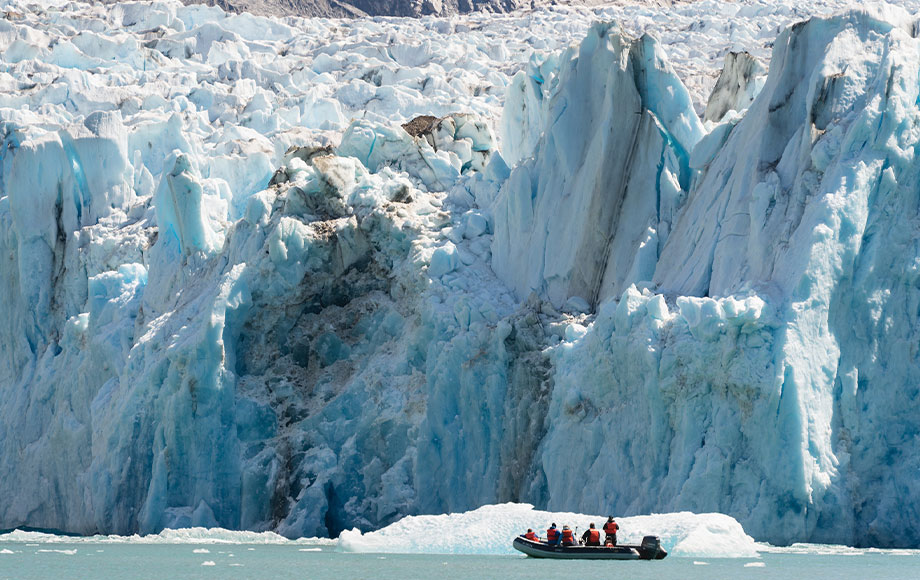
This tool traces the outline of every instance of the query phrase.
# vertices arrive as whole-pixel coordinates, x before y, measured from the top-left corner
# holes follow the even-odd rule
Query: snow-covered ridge
[[[0,25],[0,256],[0,396],[0,491],[0,528],[23,526],[88,533],[155,533],[167,527],[206,526],[316,536],[384,527],[408,514],[457,512],[507,500],[584,513],[724,512],[757,538],[781,543],[802,540],[903,545],[912,543],[916,480],[916,314],[913,132],[918,72],[912,15],[886,8],[809,21],[780,33],[766,80],[753,65],[725,76],[753,82],[719,99],[731,107],[715,126],[698,120],[726,50],[766,57],[777,33],[803,9],[757,3],[693,2],[662,14],[643,6],[440,20],[274,20],[173,3],[35,6],[7,1]],[[399,126],[422,113],[434,117],[413,135]],[[544,260],[530,260],[526,234],[543,241]],[[624,162],[617,173],[594,151]],[[617,191],[617,220],[603,202]],[[553,253],[577,237],[577,252]],[[660,26],[659,39],[637,33]]]

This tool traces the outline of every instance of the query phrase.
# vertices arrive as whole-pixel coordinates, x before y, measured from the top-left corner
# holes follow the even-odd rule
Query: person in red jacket
[[[600,531],[596,529],[594,523],[590,523],[589,529],[585,531],[581,538],[583,544],[587,546],[600,546]]]
[[[576,541],[572,530],[566,525],[564,525],[561,536],[562,544],[564,546],[571,546],[576,545]]]
[[[612,516],[609,516],[607,521],[603,527],[603,529],[606,535],[605,540],[605,545],[617,546],[617,538],[618,524],[614,520]]]
[[[559,544],[560,539],[561,535],[559,531],[556,527],[556,523],[552,523],[550,528],[547,529],[546,534],[546,543],[550,545],[555,545]]]
[[[523,538],[533,541],[538,542],[540,541],[539,536],[536,535],[531,528],[528,528],[527,533],[523,534]]]

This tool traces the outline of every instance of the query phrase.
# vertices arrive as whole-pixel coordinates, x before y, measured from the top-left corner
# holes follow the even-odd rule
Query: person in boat
[[[603,529],[606,535],[605,540],[605,545],[612,546],[617,546],[617,538],[618,524],[614,520],[613,516],[609,516],[607,522],[604,524]]]
[[[531,528],[528,528],[527,532],[521,536],[525,538],[532,541],[539,542],[540,540],[539,536],[536,535]]]
[[[589,529],[585,531],[581,538],[583,544],[587,546],[600,546],[600,531],[596,529],[594,523],[590,523]]]
[[[559,531],[556,527],[556,523],[552,523],[550,527],[546,532],[546,543],[549,545],[558,545],[560,541],[561,535]]]
[[[571,546],[576,545],[575,537],[573,532],[568,525],[564,525],[561,535],[561,542],[563,546]]]

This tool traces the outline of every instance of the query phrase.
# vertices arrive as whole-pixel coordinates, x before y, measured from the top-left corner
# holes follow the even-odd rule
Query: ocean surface
[[[81,540],[70,543],[57,541],[48,543],[0,542],[0,579],[89,579],[234,578],[313,579],[318,580],[440,578],[455,580],[491,578],[531,580],[535,578],[595,578],[708,580],[745,578],[768,579],[899,579],[920,578],[920,551],[860,550],[830,546],[811,546],[787,549],[772,549],[756,558],[709,558],[669,557],[662,561],[612,562],[549,561],[509,555],[370,554],[344,552],[334,546],[242,544],[166,544],[112,543]]]

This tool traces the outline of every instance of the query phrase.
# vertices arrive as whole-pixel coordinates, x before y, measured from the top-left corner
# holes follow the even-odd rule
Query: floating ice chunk
[[[750,557],[759,557],[756,545],[751,537],[746,534],[739,523],[732,518],[719,514],[707,514],[705,523],[684,527],[680,530],[681,538],[673,544],[671,555],[688,557],[705,555],[712,556],[737,558]],[[655,516],[639,516],[635,519],[640,521]],[[718,549],[712,549],[717,543]]]

